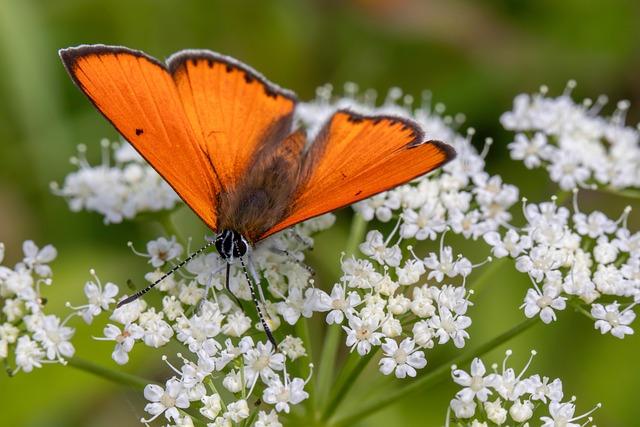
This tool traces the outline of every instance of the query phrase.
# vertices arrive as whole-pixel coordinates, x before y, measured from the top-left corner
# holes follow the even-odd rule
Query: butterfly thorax
[[[222,258],[226,260],[231,260],[243,257],[249,250],[250,246],[247,240],[239,232],[229,229],[225,229],[216,236],[215,241],[215,247]]]

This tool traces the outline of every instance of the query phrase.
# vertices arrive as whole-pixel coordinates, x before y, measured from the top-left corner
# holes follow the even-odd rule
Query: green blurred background
[[[69,212],[64,201],[49,194],[49,181],[60,181],[72,168],[68,162],[79,142],[89,145],[89,158],[99,159],[99,139],[117,135],[69,81],[55,51],[60,48],[85,43],[122,44],[162,58],[182,48],[206,48],[232,55],[254,66],[274,81],[297,92],[302,99],[313,97],[316,86],[329,82],[340,88],[346,80],[384,92],[392,85],[418,96],[423,89],[433,90],[435,100],[447,104],[447,112],[467,115],[467,125],[478,129],[477,142],[490,135],[497,141],[489,157],[489,171],[503,175],[506,181],[518,184],[526,197],[537,201],[556,192],[543,173],[531,172],[508,159],[505,148],[510,136],[500,128],[498,118],[518,92],[534,92],[543,83],[558,95],[569,78],[578,80],[577,96],[594,97],[605,92],[612,100],[631,99],[630,121],[635,124],[640,114],[640,3],[636,1],[535,0],[487,1],[440,0],[280,1],[184,1],[150,0],[72,1],[0,0],[0,238],[7,246],[6,264],[12,265],[21,256],[21,241],[28,239],[54,244],[60,251],[54,266],[54,286],[49,291],[49,311],[63,315],[65,301],[80,302],[89,267],[96,268],[101,278],[123,284],[128,277],[139,277],[147,269],[144,260],[132,256],[125,246],[127,239],[141,244],[161,231],[149,225],[132,223],[104,226],[98,215]],[[637,362],[640,343],[635,336],[622,341],[597,333],[589,320],[567,309],[555,325],[537,326],[508,344],[515,351],[514,366],[521,367],[533,347],[540,352],[532,370],[564,381],[566,396],[577,395],[581,413],[601,401],[605,406],[595,414],[599,426],[638,426],[637,392],[640,381]],[[0,374],[0,426],[136,426],[145,403],[140,394],[72,369],[55,365],[10,379]],[[473,320],[471,345],[479,344],[521,320],[520,306],[527,283],[507,267],[481,291],[471,312]],[[445,383],[426,394],[416,395],[365,420],[362,425],[441,426],[448,402],[456,389]],[[159,361],[160,353],[135,348],[130,365],[119,368],[110,360],[111,344],[87,339],[102,332],[77,323],[77,355],[113,367],[160,379],[171,375]],[[339,225],[319,238],[317,251],[326,265],[318,265],[321,280],[335,274],[351,211],[341,212]],[[582,208],[599,208],[617,216],[628,200],[599,194],[583,195]],[[465,254],[478,261],[487,254],[480,245],[468,245]],[[431,365],[447,359],[451,352],[439,351],[427,355]],[[182,208],[178,221],[183,226],[196,223],[190,212]],[[490,354],[487,360],[500,362],[505,346]],[[631,221],[636,230],[640,221],[637,211]],[[354,399],[344,402],[343,410],[357,403]]]

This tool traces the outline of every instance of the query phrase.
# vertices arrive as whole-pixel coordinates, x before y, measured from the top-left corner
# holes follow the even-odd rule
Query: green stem
[[[609,193],[618,196],[628,198],[636,199],[640,199],[640,189],[629,188],[620,190],[609,187],[608,187],[604,189],[604,190]]]
[[[356,364],[344,378],[333,394],[332,397],[324,410],[322,415],[321,420],[326,422],[334,413],[348,392],[353,386],[359,376],[366,367],[375,354],[377,354],[378,346],[370,351],[367,355],[361,356],[355,352],[351,354],[358,358],[358,360]]]
[[[537,317],[525,320],[518,324],[508,331],[492,339],[484,344],[473,350],[469,350],[435,368],[431,372],[419,379],[403,386],[402,388],[389,392],[381,398],[370,402],[359,405],[357,410],[331,423],[332,427],[344,427],[349,426],[402,399],[408,395],[419,390],[423,391],[439,383],[447,378],[450,374],[452,365],[463,365],[468,363],[474,358],[482,355],[492,350],[518,335],[537,323]]]
[[[309,326],[308,318],[301,317],[296,323],[295,327],[296,333],[302,340],[308,355],[309,362],[313,363],[312,354],[313,354]],[[305,405],[311,419],[315,417],[315,390],[316,386],[315,381],[316,376],[313,375],[307,386],[307,391],[310,397],[305,400]]]
[[[146,385],[155,383],[154,381],[116,370],[113,370],[96,364],[90,361],[75,357],[67,359],[67,365],[75,368],[119,384],[132,387],[143,390]]]
[[[317,377],[317,389],[316,393],[317,399],[317,407],[322,407],[329,397],[334,376],[337,354],[342,332],[340,325],[332,325],[326,329],[325,337],[320,360]],[[345,256],[350,256],[356,253],[359,244],[363,239],[366,232],[368,223],[360,214],[354,213],[352,220],[349,235],[345,247]]]
[[[171,213],[167,213],[158,216],[157,220],[163,229],[167,237],[175,236],[178,242],[184,247],[186,247],[186,241],[175,225]]]

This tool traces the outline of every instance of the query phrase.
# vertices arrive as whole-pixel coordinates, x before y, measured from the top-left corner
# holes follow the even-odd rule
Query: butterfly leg
[[[219,267],[211,273],[211,281],[210,279],[205,287],[205,293],[203,298],[199,302],[197,311],[199,314],[202,310],[202,307],[205,301],[207,301],[209,297],[210,292],[214,282],[213,281],[213,277],[221,271],[225,267]],[[217,304],[217,299],[215,293],[214,294],[214,298]]]
[[[246,313],[239,298],[231,291],[230,286],[230,271],[231,263],[227,261],[226,264],[225,286],[225,288],[230,295],[234,298],[236,303],[241,311],[246,314]]]
[[[277,352],[278,347],[277,343],[273,335],[271,330],[266,321],[259,301],[255,291],[255,287],[245,263],[241,257],[240,260],[247,282],[248,282],[252,298],[258,314],[259,319],[263,328],[268,339],[274,346]]]

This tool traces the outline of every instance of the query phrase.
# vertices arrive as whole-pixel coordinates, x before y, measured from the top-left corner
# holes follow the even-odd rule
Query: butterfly
[[[213,245],[226,262],[228,291],[229,265],[240,261],[263,327],[270,341],[276,344],[261,311],[247,267],[247,257],[255,245],[269,236],[303,221],[354,203],[412,180],[441,166],[455,157],[455,151],[443,142],[426,140],[419,124],[403,118],[383,115],[367,116],[347,110],[338,110],[329,118],[315,138],[308,142],[305,129],[293,129],[297,99],[294,93],[270,82],[257,71],[237,60],[208,50],[182,50],[170,56],[164,63],[142,52],[123,47],[100,45],[83,45],[60,50],[59,55],[73,81],[115,128],[169,184],[183,200],[215,234],[215,238],[170,270],[167,276]],[[131,302],[149,291],[162,278],[137,293],[119,302],[118,306]]]

